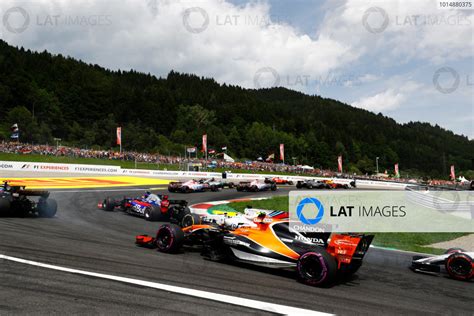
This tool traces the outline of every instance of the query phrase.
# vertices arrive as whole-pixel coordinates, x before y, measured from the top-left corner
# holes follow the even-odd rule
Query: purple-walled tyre
[[[325,249],[319,249],[321,250],[307,252],[300,256],[297,265],[297,273],[300,281],[306,284],[314,286],[326,286],[331,284],[336,280],[337,267],[337,263],[334,257],[327,253]]]

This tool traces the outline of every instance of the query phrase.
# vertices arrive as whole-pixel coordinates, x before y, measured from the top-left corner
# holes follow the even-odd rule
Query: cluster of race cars
[[[204,192],[209,191],[216,192],[226,188],[236,188],[237,191],[241,192],[245,192],[276,191],[279,185],[294,185],[293,181],[278,177],[266,178],[262,180],[256,179],[248,181],[242,181],[236,184],[213,178],[209,179],[190,180],[182,182],[170,182],[168,186],[168,191],[171,193],[181,193]],[[344,189],[355,188],[356,184],[355,179],[348,184],[346,183],[336,182],[332,180],[301,180],[296,183],[296,189]]]
[[[344,189],[355,188],[356,186],[356,181],[354,180],[349,183],[350,184],[344,183],[336,182],[332,180],[315,180],[311,179],[309,180],[305,180],[297,181],[296,186],[297,189]]]
[[[134,242],[139,246],[156,249],[164,253],[177,253],[188,247],[199,247],[204,257],[213,261],[236,261],[270,267],[295,270],[298,280],[306,284],[316,286],[326,286],[334,283],[339,277],[353,274],[358,271],[373,239],[373,235],[345,233],[304,233],[292,230],[287,212],[280,211],[246,208],[244,212],[230,215],[226,213],[199,215],[191,211],[186,200],[171,200],[168,195],[160,195],[147,192],[135,198],[127,197],[117,200],[108,197],[98,203],[100,209],[110,212],[117,210],[152,221],[167,222],[159,227],[155,236],[137,235]],[[10,186],[6,181],[0,189],[0,215],[12,213],[23,215],[30,214],[43,217],[53,217],[57,210],[57,202],[49,197],[49,191],[29,190],[22,186]],[[414,256],[411,267],[414,272],[445,274],[457,280],[471,280],[474,276],[474,253],[454,248],[439,256]],[[240,190],[272,190],[277,187],[274,181],[252,182],[240,182],[236,187]],[[208,186],[218,186],[217,181],[201,182],[192,180],[187,182]],[[173,188],[182,188],[186,181]],[[39,198],[35,202],[31,197]]]
[[[168,191],[171,193],[181,193],[204,192],[208,191],[217,192],[226,187],[231,189],[235,187],[237,191],[254,192],[265,191],[270,190],[274,191],[277,190],[277,182],[273,179],[267,178],[263,180],[259,180],[257,179],[250,181],[239,182],[237,185],[232,182],[228,182],[216,180],[214,177],[210,179],[190,180],[183,182],[170,182],[168,186]]]
[[[189,246],[200,246],[203,257],[215,261],[237,261],[277,268],[295,269],[299,280],[309,285],[324,286],[331,284],[340,276],[351,275],[358,270],[374,236],[359,234],[301,233],[290,228],[288,212],[247,208],[241,213],[231,216],[226,213],[199,215],[192,212],[185,200],[170,200],[167,195],[156,195],[146,191],[143,196],[135,198],[126,198],[115,201],[108,198],[99,203],[99,208],[108,211],[118,209],[130,214],[139,216],[151,221],[164,221],[169,223],[160,226],[155,236],[141,235],[136,236],[136,245],[156,249],[165,253],[175,253]],[[411,269],[416,272],[433,273],[444,273],[457,280],[471,280],[474,275],[474,254],[460,249],[449,249],[446,254],[439,256],[417,256],[413,258]]]

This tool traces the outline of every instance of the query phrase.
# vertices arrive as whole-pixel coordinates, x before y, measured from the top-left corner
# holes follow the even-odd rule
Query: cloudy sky
[[[13,45],[67,55],[113,69],[133,69],[163,77],[172,69],[214,78],[219,82],[239,85],[249,88],[279,86],[336,99],[348,104],[392,117],[400,122],[427,121],[474,139],[474,9],[454,10],[439,8],[436,0],[398,1],[343,0],[320,1],[296,0],[255,1],[235,0],[209,0],[205,1],[173,0],[2,0],[0,4],[0,37]]]

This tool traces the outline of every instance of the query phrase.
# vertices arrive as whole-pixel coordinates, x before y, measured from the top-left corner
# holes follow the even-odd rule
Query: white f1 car
[[[199,215],[195,213],[185,215],[182,220],[182,227],[186,227],[199,224],[206,223],[213,223],[227,228],[233,230],[240,227],[255,227],[254,219],[262,215],[263,213],[267,217],[282,219],[287,218],[288,214],[287,212],[271,210],[248,208],[246,208],[243,213],[231,214],[224,213],[222,214],[211,214]]]
[[[181,182],[170,182],[168,186],[168,191],[171,192],[177,192],[186,193],[197,192],[212,191],[214,192],[219,191],[219,187],[216,185],[207,182],[194,180],[187,180],[189,181]]]
[[[469,280],[473,278],[474,274],[474,252],[466,252],[465,250],[458,248],[450,248],[442,255],[426,257],[427,256],[414,256],[413,259],[411,269],[416,272],[419,272],[435,274],[447,274],[452,278],[458,280]]]
[[[242,192],[240,191],[251,192],[255,192],[271,190],[272,191],[276,191],[277,187],[276,183],[269,179],[265,179],[264,181],[257,180],[240,182],[236,187],[237,191]]]

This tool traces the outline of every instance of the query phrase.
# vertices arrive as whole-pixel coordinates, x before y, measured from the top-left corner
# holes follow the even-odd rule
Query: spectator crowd
[[[123,151],[122,153],[110,150],[101,150],[77,148],[64,146],[40,145],[35,145],[12,142],[4,142],[0,144],[0,152],[6,153],[25,154],[35,154],[60,157],[59,156],[78,158],[89,158],[132,161],[147,163],[166,164],[175,165],[189,162],[200,163],[204,166],[210,166],[230,170],[245,170],[261,172],[277,172],[310,175],[328,177],[356,178],[360,179],[383,180],[378,176],[342,174],[331,170],[325,170],[317,168],[312,168],[308,166],[280,164],[259,161],[231,162],[212,157],[207,160],[196,158],[185,158],[178,156],[167,156],[159,154],[143,153],[132,151]],[[409,182],[417,182],[417,180],[411,179],[390,179],[382,178],[386,181]]]

